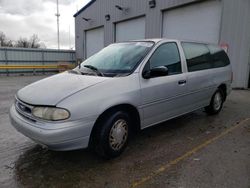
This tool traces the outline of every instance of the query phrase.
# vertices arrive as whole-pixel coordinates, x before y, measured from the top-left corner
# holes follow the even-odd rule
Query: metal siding
[[[5,60],[5,51],[0,51],[0,61],[3,60],[1,61]]]
[[[102,0],[98,0],[84,11],[79,14],[75,19],[76,27],[76,57],[83,59],[84,57],[84,31],[97,27],[104,26],[104,42],[106,46],[114,41],[115,35],[115,23],[124,20],[133,18],[144,15],[146,16],[146,38],[157,38],[162,36],[163,12],[170,9],[192,3],[201,1],[203,0],[156,0],[156,7],[152,9],[149,8],[148,1],[142,0]],[[223,11],[220,31],[220,43],[229,43],[229,54],[232,64],[235,79],[233,83],[233,87],[247,87],[249,68],[248,61],[249,63],[250,39],[250,10],[250,0],[222,0],[223,4]],[[123,13],[114,7],[118,5],[125,7],[129,7],[128,13]],[[110,21],[105,21],[105,15],[109,13],[111,17]],[[93,19],[90,23],[83,20],[82,17]]]
[[[92,29],[97,27],[104,26],[104,40],[105,46],[115,41],[115,33],[114,29],[115,27],[115,23],[125,20],[133,18],[142,16],[146,14],[146,32],[145,34],[146,38],[161,37],[162,11],[166,9],[185,4],[198,1],[199,0],[160,0],[156,1],[157,4],[155,8],[151,9],[149,8],[148,1],[142,0],[118,0],[114,1],[108,0],[98,0],[85,10],[75,17],[75,21],[76,27],[75,31],[76,33],[76,51],[77,59],[84,59],[85,55],[84,45],[85,41],[85,31]],[[129,12],[125,13],[115,8],[115,5],[118,5],[122,7],[129,7]],[[105,19],[105,14],[110,14],[111,18],[108,22]],[[87,18],[91,18],[91,21],[87,22],[82,19],[82,17]]]
[[[250,11],[249,13],[250,7],[250,0],[224,0],[223,2],[224,6],[223,11],[221,31],[221,43],[227,43],[229,46],[229,57],[230,57],[234,74],[234,78],[233,87],[242,87],[246,88],[248,84],[249,68],[249,64],[250,42]]]
[[[8,55],[8,60],[13,61],[22,61],[26,60],[31,61],[35,61],[42,60],[42,54],[40,52],[18,51],[7,51]]]
[[[64,62],[75,63],[75,52],[71,50],[63,50],[57,51],[59,50],[41,49],[36,49],[16,48],[0,48],[0,65],[38,65],[55,64],[59,62]],[[0,70],[0,73],[17,72],[31,72],[34,70],[30,70],[20,69],[18,70]],[[36,70],[39,71],[41,70]]]

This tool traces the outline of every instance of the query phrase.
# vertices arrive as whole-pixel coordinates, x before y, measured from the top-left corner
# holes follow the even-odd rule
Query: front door
[[[164,66],[168,68],[168,75],[166,76],[153,77],[148,79],[141,77],[140,83],[141,83],[142,108],[144,113],[142,128],[144,128],[163,121],[175,116],[182,114],[185,110],[185,104],[189,101],[185,101],[185,96],[187,89],[186,74],[182,72],[182,65],[180,56],[177,44],[174,42],[169,42],[161,45],[157,48],[145,66],[143,72],[146,69],[150,69],[161,66]]]

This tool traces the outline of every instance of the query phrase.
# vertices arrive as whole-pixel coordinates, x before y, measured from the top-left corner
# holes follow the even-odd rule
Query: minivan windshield
[[[125,76],[131,73],[135,69],[138,64],[145,56],[155,43],[151,42],[128,42],[126,43],[120,43],[112,44],[105,48],[100,51],[83,62],[79,65],[79,71],[83,74],[92,74],[100,76],[106,76],[110,77],[121,76]]]

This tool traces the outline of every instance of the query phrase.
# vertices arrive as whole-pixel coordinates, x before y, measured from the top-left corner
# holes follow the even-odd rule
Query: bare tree
[[[29,43],[30,41],[30,48],[40,48],[41,44],[40,46],[40,40],[36,34],[33,34],[30,38]]]
[[[17,41],[15,46],[17,47],[28,48],[39,48],[41,47],[40,40],[36,34],[33,34],[29,39],[20,37],[18,41]]]
[[[2,32],[0,30],[0,47],[13,47],[13,41],[12,41],[8,39],[7,39],[6,35]]]
[[[43,47],[41,48],[46,48],[45,44],[41,42],[40,41],[39,37],[35,34],[32,35],[29,39],[27,38],[21,37],[16,41],[9,40],[4,33],[0,31],[0,47],[13,47],[30,48],[38,48]]]
[[[28,39],[26,38],[21,38],[23,37],[19,38],[15,45],[15,47],[26,48],[30,48],[30,43]]]
[[[6,35],[2,32],[0,32],[0,45],[1,47],[5,46],[6,40]]]

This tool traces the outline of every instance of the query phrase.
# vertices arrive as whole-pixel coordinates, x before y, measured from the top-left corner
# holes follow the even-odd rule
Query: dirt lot
[[[197,187],[218,188],[225,187],[250,188],[250,91],[241,91],[237,90],[233,91],[224,106],[224,108],[220,114],[216,116],[208,116],[200,110],[142,131],[134,138],[130,141],[129,146],[121,157],[113,160],[105,161],[87,150],[74,151],[68,152],[53,152],[39,146],[27,138],[17,132],[10,124],[8,116],[8,111],[16,91],[26,85],[44,77],[42,76],[25,76],[21,77],[0,77],[0,187],[89,187],[93,188],[98,187],[164,187],[193,188]]]

